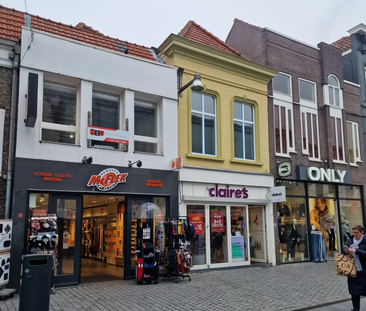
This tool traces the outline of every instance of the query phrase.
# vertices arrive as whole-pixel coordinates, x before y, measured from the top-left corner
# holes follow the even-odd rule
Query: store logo
[[[104,136],[104,131],[102,130],[90,129],[90,135],[97,136]]]
[[[208,189],[209,191],[209,195],[212,197],[234,198],[244,198],[244,199],[248,198],[248,189],[244,188],[240,189],[229,189],[229,185],[226,186],[226,188],[221,188],[219,189],[217,183],[216,186]]]
[[[108,168],[100,172],[99,175],[92,175],[89,180],[87,184],[87,187],[91,187],[95,186],[98,190],[103,191],[108,191],[112,189],[118,185],[120,183],[125,183],[128,175],[128,173],[121,173],[116,169],[112,168]]]
[[[278,175],[281,177],[286,177],[290,175],[291,175],[292,171],[291,163],[289,162],[283,162],[278,165]]]

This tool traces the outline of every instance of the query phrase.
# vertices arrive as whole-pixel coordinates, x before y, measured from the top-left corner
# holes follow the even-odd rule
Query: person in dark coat
[[[347,242],[347,246],[343,247],[346,254],[350,254],[354,256],[357,273],[356,277],[348,277],[348,288],[352,298],[353,308],[354,311],[360,311],[360,296],[366,296],[366,237],[364,234],[364,226],[358,225],[352,228],[353,235]]]

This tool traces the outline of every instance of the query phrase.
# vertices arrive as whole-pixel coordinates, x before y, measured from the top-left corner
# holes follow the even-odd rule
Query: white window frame
[[[350,164],[357,165],[358,162],[362,162],[361,157],[360,143],[359,134],[359,127],[357,122],[349,121],[347,121],[347,125],[350,124],[351,124],[352,132],[352,142],[348,141],[348,144],[352,143],[352,149],[354,153],[354,157],[353,155],[355,161],[353,162],[350,161]],[[356,154],[356,147],[357,147],[359,155],[357,158]],[[348,125],[347,127],[347,132],[348,130]],[[356,130],[355,128],[356,126]]]
[[[40,92],[42,99],[41,109],[41,113],[40,117],[41,119],[40,126],[41,126],[39,135],[39,139],[41,142],[50,143],[70,145],[74,146],[80,144],[80,137],[79,133],[80,125],[80,84],[75,81],[71,78],[69,79],[65,77],[58,77],[54,78],[53,75],[50,77],[45,75],[43,79]],[[58,124],[43,121],[44,97],[44,85],[47,83],[57,85],[61,85],[64,87],[68,87],[76,89],[76,108],[75,112],[76,124],[75,126]],[[53,130],[63,132],[75,132],[75,143],[73,144],[44,141],[42,139],[42,130],[44,129]]]
[[[251,124],[253,127],[253,152],[254,158],[252,159],[247,159],[245,156],[245,135],[243,132],[243,138],[242,142],[243,146],[243,158],[235,157],[235,140],[234,143],[234,158],[236,159],[250,161],[255,162],[256,160],[256,144],[255,137],[256,139],[255,122],[255,108],[252,104],[245,103],[238,101],[234,101],[234,104],[237,103],[242,105],[242,111],[244,111],[243,105],[244,106],[246,105],[251,107],[252,108],[253,116],[253,121],[246,121],[243,114],[243,119],[238,119],[234,117],[233,119],[233,123],[237,122],[242,124],[242,128],[244,131],[245,127],[245,124]]]
[[[337,159],[333,159],[333,163],[337,163],[344,164],[346,163],[345,158],[345,146],[344,148],[345,143],[345,139],[343,126],[342,111],[342,110],[336,107],[331,107],[330,110],[330,117],[336,118],[335,119],[335,125],[334,123],[336,135],[335,134],[336,142],[336,146],[338,151],[338,141],[337,128],[337,124],[336,119],[340,119],[341,121],[341,127],[342,145],[343,161],[341,160],[339,160],[339,155],[337,151]]]
[[[191,112],[190,110],[191,115],[190,118],[191,122],[190,126],[192,132],[192,113],[199,114],[200,114],[204,122],[204,116],[208,115],[206,116],[214,117],[215,139],[215,153],[214,155],[210,154],[206,154],[205,149],[204,125],[204,123],[203,122],[202,125],[201,129],[202,141],[202,153],[195,152],[194,153],[192,143],[193,145],[193,141],[191,139],[191,146],[192,154],[198,155],[202,155],[212,157],[217,157],[217,115],[216,117],[217,111],[217,98],[213,95],[206,93],[195,92],[203,96],[205,95],[213,97],[214,101],[215,114],[208,113],[204,111],[204,102],[202,106],[202,111],[200,111],[192,109],[192,104],[191,107]]]
[[[301,141],[302,153],[309,156],[309,160],[316,161],[321,161],[321,152],[319,136],[319,129],[318,114],[318,110],[314,108],[305,107],[301,106],[300,109],[300,113],[301,135]],[[309,139],[308,134],[308,130],[307,113],[309,113],[316,116],[317,139],[318,145],[318,157],[310,157],[310,154],[308,146]],[[312,140],[314,143],[313,122],[313,118],[311,118],[312,134]],[[305,130],[306,144],[306,148],[304,148],[303,143],[303,134]],[[303,124],[302,119],[302,114],[305,113],[305,124]],[[315,155],[315,146],[313,142],[313,155]]]
[[[336,109],[343,109],[343,92],[341,88],[340,87],[340,83],[339,79],[333,74],[330,74],[328,77],[328,81],[330,76],[334,77],[337,80],[338,84],[338,88],[335,87],[328,84],[323,85],[323,91],[324,103],[329,106]],[[334,89],[338,89],[339,91],[339,106],[334,105],[330,103],[329,93],[329,89],[332,88],[333,90],[333,98],[335,98],[335,93]]]
[[[275,91],[274,88],[274,84],[272,79],[272,88],[273,96],[274,98],[292,102],[292,93],[293,95],[292,88],[292,76],[286,73],[282,72],[279,72],[277,73],[288,77],[289,79],[289,83],[290,89],[289,87],[290,93],[291,94],[286,94],[279,92]]]
[[[300,104],[307,107],[312,108],[317,107],[317,86],[315,82],[302,78],[298,78],[298,82],[299,100]],[[310,101],[306,99],[301,98],[300,81],[302,81],[310,83],[314,85],[314,101]]]
[[[151,153],[147,152],[147,153],[152,154],[162,154],[162,148],[161,137],[160,129],[161,131],[160,125],[161,119],[162,119],[160,115],[161,111],[161,106],[160,101],[155,100],[151,99],[147,99],[139,96],[140,97],[135,97],[134,102],[134,108],[135,110],[136,101],[146,102],[150,103],[154,103],[156,106],[156,129],[157,137],[152,137],[137,135],[134,134],[134,142],[138,141],[139,142],[153,143],[157,145],[157,152],[155,153]],[[134,148],[134,152],[142,153],[146,153],[145,152],[139,151],[135,151],[135,149]],[[135,114],[134,116],[134,123],[135,121]],[[132,130],[135,131],[135,129]]]

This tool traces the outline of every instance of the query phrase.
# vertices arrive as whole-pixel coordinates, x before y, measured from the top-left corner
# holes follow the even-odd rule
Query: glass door
[[[251,261],[256,262],[267,262],[266,253],[266,246],[265,231],[264,206],[249,206],[249,235],[250,235],[249,239],[250,243],[250,257]]]
[[[215,206],[209,205],[209,215],[210,223],[209,227],[210,259],[210,263],[213,264],[228,263],[228,244],[227,225],[226,223],[227,219],[226,210],[226,206]]]
[[[57,215],[57,231],[58,239],[56,256],[58,264],[54,276],[54,282],[56,286],[77,285],[80,279],[80,262],[81,240],[81,225],[82,219],[81,196],[73,195],[61,195],[55,194],[51,196],[50,213]]]

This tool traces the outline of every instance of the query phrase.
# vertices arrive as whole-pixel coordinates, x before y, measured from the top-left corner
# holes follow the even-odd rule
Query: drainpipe
[[[10,110],[10,119],[9,142],[9,150],[8,159],[7,178],[6,191],[5,210],[5,219],[11,219],[11,206],[12,192],[13,170],[14,155],[15,143],[15,133],[16,117],[17,105],[18,83],[18,69],[19,63],[20,47],[16,46],[13,53],[11,53],[10,57],[13,61],[13,73],[12,90],[12,94]]]

